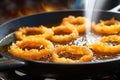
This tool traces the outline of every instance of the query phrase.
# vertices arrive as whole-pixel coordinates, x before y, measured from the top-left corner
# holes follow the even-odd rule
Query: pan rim
[[[69,12],[67,11],[71,12],[76,11],[76,12],[80,11],[85,12],[85,10],[83,9],[71,9],[73,10],[69,9],[67,10],[62,10],[56,11],[44,12],[34,14],[22,16],[21,17],[17,17],[7,21],[6,22],[1,24],[0,27],[1,27],[9,23],[23,18],[30,17],[38,15],[46,14],[50,13],[54,13],[65,12]],[[102,12],[113,13],[118,14],[120,13],[106,11],[102,10],[95,10],[95,12]]]

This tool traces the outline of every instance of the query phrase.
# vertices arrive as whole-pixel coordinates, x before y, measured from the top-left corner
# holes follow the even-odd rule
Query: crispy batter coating
[[[112,19],[104,21],[102,20],[100,20],[100,22],[96,24],[97,23],[92,23],[92,27],[93,31],[99,34],[108,34],[109,35],[114,34],[118,34],[120,31],[120,23],[117,19],[116,21],[115,18],[112,18]]]
[[[63,25],[67,23],[73,24],[76,28],[80,34],[83,33],[85,33],[85,29],[86,31],[85,26],[85,17],[79,16],[80,17],[76,17],[71,15],[70,16],[63,18],[62,22],[62,26]]]
[[[51,29],[44,26],[41,26],[37,27],[27,27],[19,28],[17,32],[16,30],[16,34],[15,34],[17,39],[21,40],[25,38],[25,37],[32,36],[40,37],[49,39],[53,34],[52,30]]]
[[[71,41],[79,37],[79,35],[75,27],[72,25],[68,23],[69,24],[63,25],[61,25],[56,27],[52,27],[53,33],[54,31],[54,35],[50,38],[51,41],[59,43],[63,43]]]
[[[103,37],[102,36],[101,40],[92,44],[89,44],[89,46],[93,51],[104,54],[116,54],[120,52],[120,36],[116,35],[111,35]]]
[[[67,46],[63,46],[59,45],[61,46],[56,47],[56,49],[52,56],[52,61],[55,62],[68,63],[81,62],[88,62],[92,60],[93,59],[93,55],[92,51],[88,48],[84,46],[79,47],[81,46],[77,46],[73,45],[69,46],[65,45]],[[69,56],[67,59],[64,55],[61,57],[59,56],[62,54],[69,54],[73,55],[71,56],[76,55],[77,58],[79,55],[79,58],[74,60],[72,58],[71,60]]]
[[[11,52],[9,53],[17,57],[24,58],[22,59],[36,60],[41,59],[39,58],[44,57],[52,53],[54,49],[54,47],[52,43],[50,41],[43,38],[29,37],[26,38],[21,41],[16,41],[18,42],[14,43],[11,45],[9,50],[7,51]]]

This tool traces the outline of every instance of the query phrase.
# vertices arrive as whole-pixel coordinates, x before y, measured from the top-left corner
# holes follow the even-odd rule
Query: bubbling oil
[[[1,44],[2,44],[4,45],[0,46],[0,50],[2,50],[5,54],[8,53],[8,50],[12,43],[15,43],[16,39],[15,37],[15,33],[11,33],[13,34],[10,34],[4,38]],[[56,48],[58,45],[71,45],[82,46],[86,46],[87,44],[86,38],[85,34],[81,34],[78,38],[69,42],[65,43],[61,44],[63,43],[56,43],[52,42]],[[120,56],[120,55],[104,55],[99,53],[93,52],[94,53],[94,57],[92,61],[90,62],[97,62],[110,59],[115,58],[119,56]],[[47,56],[42,58],[36,61],[44,61],[51,62],[51,55],[49,55]],[[76,55],[72,56],[74,55],[67,56],[69,55],[65,54],[64,55],[60,55],[62,56],[66,55],[64,56],[71,58],[75,60],[75,59],[79,59],[77,58],[81,56]],[[93,35],[95,34],[91,33],[92,36],[95,36]],[[7,43],[5,42],[8,41]],[[5,43],[7,44],[4,44]]]

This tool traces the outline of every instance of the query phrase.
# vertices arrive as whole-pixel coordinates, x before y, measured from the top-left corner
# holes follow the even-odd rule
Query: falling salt
[[[85,0],[85,17],[87,18],[85,22],[87,23],[85,23],[86,29],[86,39],[87,43],[91,43],[95,41],[95,36],[92,35],[91,30],[91,24],[93,15],[93,11],[95,6],[96,0]]]

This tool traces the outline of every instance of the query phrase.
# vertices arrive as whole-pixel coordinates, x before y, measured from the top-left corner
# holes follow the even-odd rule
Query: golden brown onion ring
[[[58,45],[60,46],[56,47],[56,49],[52,56],[52,61],[55,62],[68,63],[81,62],[88,62],[92,60],[93,59],[93,55],[92,51],[88,48],[84,46],[80,46],[82,47],[73,45],[69,46],[65,45],[67,46]],[[76,55],[80,57],[76,60],[77,59],[74,60],[68,57],[67,59],[65,56],[60,57],[60,55],[65,54],[67,54],[68,53],[72,55]]]
[[[94,23],[93,22],[92,27],[93,31],[99,34],[109,34],[107,35],[112,34],[118,34],[120,31],[120,23],[117,19],[116,21],[115,18],[110,19],[112,20],[105,20],[107,21],[100,20],[100,22],[98,24]]]
[[[92,44],[89,44],[89,47],[92,48],[93,51],[104,54],[116,54],[120,52],[120,36],[116,35],[112,35],[108,36],[102,37],[100,41]]]
[[[86,31],[85,26],[85,17],[80,17],[82,16],[77,17],[73,16],[69,16],[64,18],[63,17],[62,24],[63,25],[67,23],[73,24],[77,29],[79,33],[85,33],[85,29]]]
[[[53,44],[48,40],[47,40],[43,38],[28,37],[20,41],[18,41],[15,43],[14,43],[11,45],[9,50],[7,51],[11,52],[9,53],[17,57],[19,57],[25,59],[33,60],[37,60],[43,57],[47,56],[53,52],[54,48]]]
[[[54,34],[50,39],[51,41],[59,43],[63,43],[71,41],[77,38],[79,37],[77,36],[79,36],[77,31],[75,27],[71,24],[70,25],[69,23],[65,25],[61,25],[56,27],[52,27],[52,29],[54,33]]]
[[[27,27],[19,28],[19,30],[15,32],[17,33],[15,34],[17,39],[21,40],[29,36],[34,36],[38,37],[47,38],[47,39],[51,37],[53,34],[52,30],[49,28],[43,27],[45,26],[42,26],[38,27]]]

